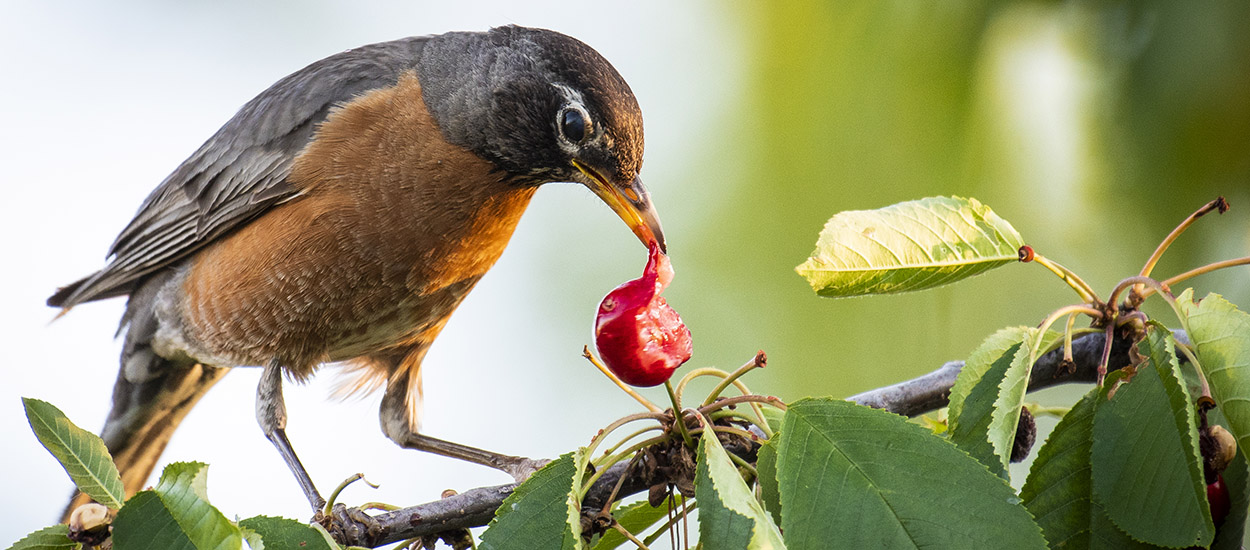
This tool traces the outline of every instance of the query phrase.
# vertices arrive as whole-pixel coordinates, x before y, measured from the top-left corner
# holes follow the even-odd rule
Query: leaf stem
[[[624,391],[649,410],[654,413],[662,413],[663,410],[652,402],[639,394],[617,377],[609,370],[593,355],[588,346],[584,346],[583,356]]]
[[[1082,279],[1069,269],[1035,252],[1031,261],[1036,262],[1049,270],[1075,290],[1083,301],[1089,304],[1097,304],[1101,303],[1098,299],[1096,292]]]

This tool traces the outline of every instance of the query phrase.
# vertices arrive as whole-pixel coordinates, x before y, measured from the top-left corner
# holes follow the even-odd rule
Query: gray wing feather
[[[101,271],[63,288],[48,300],[49,305],[68,308],[83,302],[127,294],[146,276],[183,258],[277,204],[294,197],[297,191],[286,181],[296,157],[313,138],[318,124],[326,118],[332,108],[372,89],[393,85],[403,71],[413,68],[428,37],[415,37],[360,47],[320,60],[281,80],[242,107],[239,112],[170,175],[146,198],[135,216],[110,247],[111,260]]]

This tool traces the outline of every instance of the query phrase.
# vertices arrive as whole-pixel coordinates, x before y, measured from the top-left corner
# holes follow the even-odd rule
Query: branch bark
[[[343,505],[336,505],[334,513],[350,544],[374,547],[447,531],[485,525],[494,517],[495,511],[517,485],[506,484],[472,489],[444,499],[375,516],[371,526],[352,520]],[[950,390],[963,365],[964,361],[950,361],[928,374],[897,384],[872,390],[849,397],[848,401],[908,416],[914,416],[936,410],[948,404]],[[1029,392],[1066,383],[1094,383],[1105,342],[1102,332],[1075,338],[1072,345],[1075,368],[1069,370],[1062,363],[1062,350],[1058,349],[1044,355],[1034,364],[1029,385]],[[627,461],[612,466],[592,487],[583,502],[583,510],[599,510],[603,508],[620,477],[626,474]],[[642,492],[661,480],[649,479],[644,472],[632,471],[615,496],[620,499]],[[1117,337],[1112,344],[1108,370],[1116,370],[1129,364],[1130,341]],[[738,455],[752,454],[753,448],[728,449]],[[1177,340],[1188,343],[1186,333],[1174,330]]]

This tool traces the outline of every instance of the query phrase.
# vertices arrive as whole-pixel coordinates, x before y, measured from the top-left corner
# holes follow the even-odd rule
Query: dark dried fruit
[[[1034,418],[1027,408],[1021,408],[1020,416],[1015,437],[1013,443],[1010,459],[1010,462],[1015,463],[1023,461],[1028,455],[1035,442],[1036,436],[1036,423]]]
[[[660,252],[658,244],[653,242],[650,247],[649,259],[641,278],[628,281],[610,292],[602,301],[598,309],[595,327],[595,345],[605,366],[621,380],[631,385],[646,387],[662,384],[670,378],[674,370],[692,356],[692,344],[690,332],[681,319],[660,294],[672,279],[673,272],[667,257]]]

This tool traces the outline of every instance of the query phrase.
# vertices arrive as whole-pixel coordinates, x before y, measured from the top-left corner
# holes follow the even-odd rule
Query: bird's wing
[[[297,195],[298,191],[286,181],[293,163],[332,108],[370,90],[395,84],[400,74],[414,66],[428,37],[416,37],[361,47],[328,57],[284,78],[242,107],[239,112],[152,192],[110,248],[111,261],[95,274],[62,288],[47,301],[51,306],[67,308],[88,301],[128,294],[145,276],[180,260],[270,208]]]

